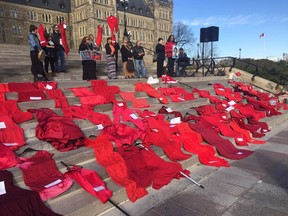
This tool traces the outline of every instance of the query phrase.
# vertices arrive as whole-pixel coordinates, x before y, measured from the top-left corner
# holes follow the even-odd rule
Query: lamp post
[[[239,59],[241,59],[241,48],[239,48]]]
[[[127,22],[126,11],[128,7],[129,1],[130,0],[120,0],[120,2],[124,10],[124,34],[123,32],[124,37],[128,37],[127,28]]]
[[[200,45],[201,44],[197,43],[197,58],[198,60],[200,58],[199,53],[199,49]]]

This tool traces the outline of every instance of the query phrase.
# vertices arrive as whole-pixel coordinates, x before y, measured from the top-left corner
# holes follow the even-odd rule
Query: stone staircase
[[[89,169],[95,170],[106,183],[108,188],[113,191],[112,200],[132,215],[139,216],[149,209],[145,208],[138,208],[139,204],[130,202],[127,197],[125,190],[121,187],[113,182],[106,172],[104,168],[97,163],[92,149],[84,147],[67,152],[60,152],[53,148],[49,143],[38,140],[35,136],[35,128],[38,123],[35,118],[20,124],[24,131],[27,144],[15,153],[21,153],[25,148],[30,147],[38,150],[43,149],[55,154],[53,158],[56,162],[57,166],[62,173],[66,172],[66,168],[59,161],[63,161],[68,164],[77,164]],[[64,193],[52,199],[48,200],[45,204],[54,211],[60,214],[74,216],[110,215],[114,216],[114,207],[109,203],[103,204],[96,198],[92,196],[85,191],[75,182],[72,187]],[[0,44],[0,66],[0,82],[21,81],[32,81],[30,70],[30,60],[27,48],[19,51],[19,55],[15,56],[15,52],[12,49],[15,45],[6,45]],[[82,66],[76,51],[70,53],[67,61],[68,69],[68,73],[64,73],[56,79],[58,81],[58,88],[62,89],[70,105],[80,105],[80,100],[67,88],[84,87],[88,87],[91,82],[81,81],[82,71]],[[191,87],[210,91],[211,95],[215,95],[213,88],[209,83],[221,83],[228,88],[227,80],[223,77],[211,77],[197,77],[179,78],[180,83],[170,85],[182,87],[188,91],[191,91]],[[185,115],[188,112],[194,114],[196,113],[193,107],[197,107],[201,105],[209,104],[209,100],[202,98],[198,98],[195,94],[196,100],[177,103],[170,102],[166,106]],[[42,101],[19,102],[18,105],[21,110],[25,111],[30,108],[49,108],[61,115],[63,114],[61,109],[54,108],[55,104],[53,100],[44,100]],[[119,86],[121,91],[134,91],[134,83],[145,81],[142,79],[135,79],[131,80],[119,79],[117,80],[107,80],[109,86]],[[100,133],[94,124],[87,120],[74,120],[86,136],[94,135],[96,136]],[[135,95],[138,98],[146,98],[148,102],[151,106],[149,110],[156,112],[163,106],[156,99],[148,97],[146,93],[136,92]],[[21,171],[17,167],[8,169],[13,173],[16,184],[23,188],[27,188],[24,183]],[[188,168],[193,170],[199,163],[197,156],[193,155],[190,159],[180,162],[183,168]],[[113,120],[112,109],[112,104],[95,105],[94,111],[108,114]],[[270,127],[288,119],[288,114],[284,113],[283,115],[266,119]],[[153,150],[161,157],[165,160],[170,161],[160,148],[153,146]],[[6,93],[6,99],[18,99],[17,93]],[[164,84],[154,84],[154,88],[168,86]],[[178,184],[182,184],[185,179],[180,179]],[[116,99],[121,100],[120,95],[115,95]],[[102,72],[102,78],[106,78],[105,72]],[[132,104],[128,102],[128,107],[132,109]],[[105,60],[97,65],[105,64]],[[149,73],[152,73],[152,65]],[[25,157],[30,156],[27,153]],[[3,55],[7,56],[2,59]],[[134,205],[137,210],[133,209]],[[2,48],[6,48],[5,52]],[[191,176],[193,179],[193,171]],[[151,191],[150,187],[147,191]],[[15,46],[16,51],[18,46]],[[79,66],[76,62],[79,61]]]

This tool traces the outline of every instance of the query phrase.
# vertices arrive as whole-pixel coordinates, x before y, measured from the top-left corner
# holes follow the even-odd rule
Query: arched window
[[[33,12],[33,20],[37,20],[37,13],[35,12]]]
[[[22,35],[22,28],[19,24],[18,29],[18,35]]]
[[[0,16],[4,16],[4,11],[2,7],[0,7]]]
[[[10,12],[10,16],[13,17],[13,9],[11,7]]]
[[[17,10],[17,14],[18,18],[19,18],[23,17],[21,16],[22,14],[20,10],[18,8]]]
[[[51,23],[51,15],[49,13],[48,18],[48,22]]]
[[[16,35],[17,33],[16,25],[14,23],[12,26],[12,31],[13,35]]]

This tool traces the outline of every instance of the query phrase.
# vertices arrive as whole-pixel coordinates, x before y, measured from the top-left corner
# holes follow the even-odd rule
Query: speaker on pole
[[[218,41],[219,39],[219,27],[213,26],[209,27],[207,29],[208,40],[209,42]]]
[[[208,35],[208,33],[207,28],[201,28],[200,31],[200,42],[209,42]]]

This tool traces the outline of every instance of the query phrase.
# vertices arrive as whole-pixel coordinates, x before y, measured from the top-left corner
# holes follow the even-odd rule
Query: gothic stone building
[[[91,34],[96,35],[97,28],[98,24],[103,26],[103,46],[106,42],[106,38],[111,35],[106,19],[110,15],[117,16],[119,25],[118,39],[121,44],[124,31],[124,13],[126,13],[127,21],[127,30],[130,35],[130,39],[134,42],[137,40],[143,41],[143,46],[150,49],[154,49],[157,39],[161,36],[165,41],[172,32],[173,4],[173,0],[130,0],[126,9],[120,0],[0,0],[0,43],[17,44],[27,44],[27,35],[30,24],[34,24],[38,26],[41,22],[50,33],[52,30],[52,26],[60,21],[64,22],[67,26],[66,31],[71,48],[78,48],[81,40],[84,36]]]

